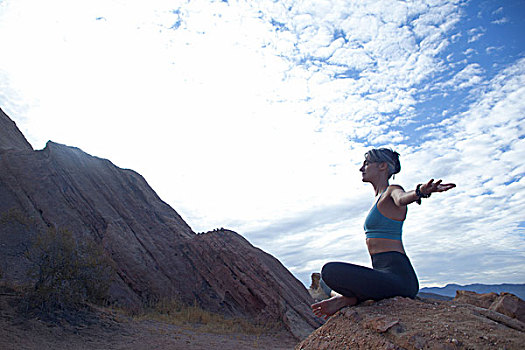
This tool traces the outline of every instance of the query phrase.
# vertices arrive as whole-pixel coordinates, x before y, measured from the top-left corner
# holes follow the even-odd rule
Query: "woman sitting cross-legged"
[[[383,148],[368,151],[365,155],[365,159],[361,169],[363,182],[371,183],[378,198],[367,217],[364,226],[368,250],[372,260],[372,268],[341,262],[331,262],[324,265],[321,274],[321,284],[332,298],[311,305],[313,311],[316,316],[326,318],[332,315],[345,306],[351,306],[368,299],[379,300],[396,296],[415,297],[419,289],[417,277],[406,254],[401,240],[402,228],[407,212],[407,205],[416,202],[420,204],[422,198],[428,198],[433,192],[443,192],[454,188],[455,184],[443,184],[441,180],[436,181],[432,179],[426,183],[418,185],[415,190],[405,192],[401,186],[388,184],[390,177],[400,171],[399,154],[389,149]]]

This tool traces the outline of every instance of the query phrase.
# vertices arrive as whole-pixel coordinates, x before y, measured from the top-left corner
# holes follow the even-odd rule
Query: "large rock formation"
[[[479,294],[474,292],[458,290],[454,299],[454,301],[461,303],[466,303],[498,312],[499,313],[504,314],[512,318],[515,318],[522,322],[525,322],[525,302],[514,294],[504,292],[499,294],[495,293],[489,293]]]
[[[317,302],[326,299],[330,298],[322,288],[320,283],[321,279],[321,274],[319,273],[312,273],[311,278],[311,284],[308,290],[309,293],[312,298]]]
[[[525,342],[525,323],[497,312],[466,303],[428,299],[413,299],[398,297],[375,302],[367,302],[340,310],[323,325],[297,346],[296,350],[397,349],[522,349]]]
[[[171,207],[162,201],[139,174],[131,170],[120,169],[107,160],[90,156],[79,149],[51,142],[42,151],[34,151],[15,124],[0,109],[0,242],[0,263],[6,280],[23,281],[29,264],[23,255],[36,231],[51,226],[69,228],[79,240],[88,237],[101,244],[115,264],[118,276],[111,288],[111,294],[114,302],[130,306],[164,298],[176,298],[187,303],[197,303],[205,309],[230,315],[283,321],[296,337],[305,337],[319,324],[308,308],[312,300],[303,285],[275,258],[256,248],[235,232],[222,230],[197,235]]]

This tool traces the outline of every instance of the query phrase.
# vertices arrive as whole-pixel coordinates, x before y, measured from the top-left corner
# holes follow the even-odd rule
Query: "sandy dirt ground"
[[[96,318],[78,325],[64,324],[59,325],[47,322],[34,318],[29,319],[20,315],[17,308],[19,297],[3,293],[0,297],[0,349],[6,350],[37,349],[138,349],[195,349],[200,350],[257,349],[288,350],[293,349],[298,342],[288,333],[284,331],[271,334],[219,334],[203,330],[199,326],[193,325],[180,326],[153,320],[137,320],[116,311],[106,311],[98,313]]]

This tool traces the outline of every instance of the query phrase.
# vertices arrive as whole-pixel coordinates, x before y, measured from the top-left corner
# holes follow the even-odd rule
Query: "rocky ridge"
[[[10,150],[8,149],[27,151],[32,151],[33,149],[29,143],[13,121],[5,115],[5,114],[0,108],[0,128],[1,132],[0,143],[0,150]]]
[[[474,284],[464,285],[452,284],[448,284],[444,287],[429,287],[421,288],[419,292],[425,293],[429,293],[441,295],[449,297],[454,298],[456,294],[456,291],[461,290],[475,292],[479,294],[495,293],[499,293],[506,292],[511,293],[524,300],[525,296],[525,284],[511,284],[508,283],[504,284]]]
[[[115,264],[118,275],[110,290],[113,303],[131,307],[155,300],[174,298],[189,304],[196,303],[204,309],[229,315],[281,322],[298,338],[304,338],[321,323],[308,310],[312,300],[304,287],[278,260],[252,245],[237,233],[227,230],[218,230],[197,236],[172,207],[161,200],[141,175],[131,170],[118,168],[108,160],[91,156],[79,149],[49,141],[43,150],[35,151],[8,116],[0,110],[0,213],[3,217],[0,227],[0,264],[6,280],[25,281],[28,264],[24,252],[37,231],[51,226],[69,228],[79,240],[89,238],[101,245]],[[30,218],[29,223],[20,220],[20,216]]]

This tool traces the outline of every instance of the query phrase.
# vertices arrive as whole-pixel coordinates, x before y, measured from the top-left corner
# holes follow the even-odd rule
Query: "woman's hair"
[[[378,149],[373,149],[369,151],[365,154],[365,159],[370,162],[379,163],[385,162],[388,166],[388,176],[389,178],[394,174],[400,173],[401,168],[399,160],[399,153],[396,152],[390,149],[384,148]]]

